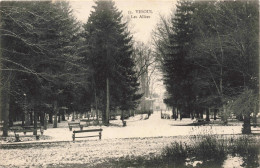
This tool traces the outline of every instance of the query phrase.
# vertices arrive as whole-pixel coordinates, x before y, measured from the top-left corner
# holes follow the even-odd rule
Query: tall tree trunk
[[[38,114],[36,110],[36,109],[33,110],[34,114],[34,128],[33,135],[37,135],[37,126]]]
[[[25,95],[24,102],[24,112],[25,122],[25,126],[29,126],[30,124],[30,116],[28,115],[30,115],[28,111],[28,110],[27,106],[28,108],[27,96],[28,95],[24,94]]]
[[[3,100],[2,95],[3,97],[3,85],[2,81],[3,77],[2,75],[2,71],[0,70],[0,117],[0,121],[4,120],[4,116],[3,115],[4,111],[2,110],[4,110],[3,107],[4,101],[1,100]],[[1,51],[0,54],[0,69],[1,69],[2,69],[2,65],[1,58],[2,54],[1,56]]]
[[[53,128],[57,128],[57,114],[58,112],[57,101],[54,101],[54,119]]]
[[[196,108],[196,116],[195,116],[197,120],[200,116],[199,115],[199,109],[197,105]]]
[[[172,108],[172,115],[174,119],[175,117],[175,110],[176,109]]]
[[[105,126],[106,124],[106,109],[104,107],[101,112],[102,114],[102,121]]]
[[[203,119],[203,109],[200,109],[200,119]]]
[[[257,121],[256,110],[253,114],[252,123],[253,121],[253,127],[256,128]]]
[[[195,111],[196,110],[192,110],[191,117],[192,121],[194,119]]]
[[[6,137],[8,136],[9,124],[9,113],[10,101],[10,97],[9,93],[10,89],[10,81],[8,81],[6,82],[6,86],[3,90],[2,88],[2,96],[1,94],[2,101],[2,105],[1,110],[3,118],[4,123],[3,124],[3,136]]]
[[[209,108],[204,109],[206,110],[206,121],[210,121],[209,112]]]
[[[214,120],[216,120],[217,110],[218,109],[214,109]]]
[[[13,125],[13,120],[14,116],[13,115],[13,111],[12,113],[9,109],[9,127],[12,127]]]
[[[25,116],[23,112],[22,114],[22,126],[26,125],[25,124]]]
[[[96,86],[94,86],[95,102],[95,108],[96,116],[96,120],[100,119],[99,118],[98,108],[97,105],[98,107],[97,103],[98,105],[97,99],[96,90]]]
[[[109,79],[107,76],[106,81],[106,123],[108,126],[109,122],[109,115],[110,101],[110,96],[109,83]]]
[[[62,121],[63,121],[67,120],[65,118],[65,110],[63,110],[62,115]]]
[[[32,111],[28,114],[30,114],[30,125],[33,125],[34,118],[33,115],[33,111]]]
[[[52,125],[53,121],[53,113],[50,113],[49,116],[49,123],[51,123]]]
[[[79,117],[81,120],[82,118],[82,112],[80,112]]]
[[[95,119],[95,112],[94,110],[91,114],[91,115],[93,118],[94,121]],[[105,113],[104,114],[105,116]]]
[[[238,121],[243,121],[243,115],[242,114],[238,114],[236,117],[236,119],[240,120]]]
[[[242,130],[242,134],[250,134],[251,132],[250,118],[250,114],[246,114],[245,116],[244,114],[244,121]]]
[[[226,106],[224,103],[223,108],[222,120],[226,126],[227,123],[228,125],[228,118]]]
[[[256,103],[255,106],[253,114],[253,118],[252,119],[254,124],[254,128],[256,128],[257,120],[258,106],[259,108],[258,103]]]
[[[146,82],[146,77],[145,79],[146,72],[146,71],[140,75],[140,78],[141,88],[140,88],[142,93],[144,93],[143,97],[142,95],[140,106],[141,104],[141,110],[142,112],[146,111],[146,102],[145,97],[147,97]],[[143,59],[141,59],[141,62],[143,62]]]
[[[44,121],[45,113],[41,111],[40,110],[39,116],[40,114],[40,122],[41,126],[44,126]]]
[[[132,117],[133,115],[132,114],[132,110],[129,110],[129,114],[131,115],[128,116]],[[114,111],[114,113],[115,113],[115,112]],[[148,117],[149,119],[149,116]]]
[[[72,115],[72,121],[75,121],[75,112],[73,110]]]
[[[58,117],[58,123],[62,122],[61,121],[61,114],[59,114]]]
[[[182,119],[182,113],[183,112],[179,111],[180,118],[180,122]]]
[[[178,110],[179,109],[175,108],[174,115],[175,122],[177,120],[178,114]]]
[[[70,114],[67,114],[67,120],[69,121]]]
[[[124,120],[124,110],[121,110],[121,119],[123,123]]]
[[[14,111],[15,111],[14,107],[13,109],[12,106],[10,106],[9,111],[9,128],[13,126],[13,121],[16,115]],[[13,96],[10,96],[9,100],[9,104],[14,104],[15,103],[14,98]]]
[[[44,113],[44,130],[48,130],[47,129],[48,122],[46,113]]]

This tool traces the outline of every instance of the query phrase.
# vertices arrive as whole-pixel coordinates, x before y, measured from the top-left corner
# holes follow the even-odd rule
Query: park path
[[[235,126],[186,126],[194,121],[188,118],[184,118],[182,121],[178,120],[176,121],[172,119],[161,119],[160,111],[155,111],[150,117],[149,119],[145,119],[148,115],[137,115],[134,117],[130,117],[127,121],[126,119],[127,125],[126,127],[122,127],[122,122],[119,120],[111,120],[112,126],[106,127],[108,126],[92,126],[87,128],[101,128],[103,129],[102,135],[102,139],[107,139],[130,138],[139,138],[158,137],[181,136],[193,135],[214,134],[241,134],[241,130],[242,126],[241,125]],[[49,128],[44,131],[44,135],[48,138],[37,140],[20,142],[18,143],[46,142],[65,141],[72,141],[72,131],[69,131],[68,125],[66,120],[62,122],[57,124],[59,128]],[[79,130],[79,128],[74,128],[75,130]],[[9,135],[12,135],[11,131]],[[87,129],[85,126],[84,129]],[[11,142],[5,142],[10,143]]]
[[[237,126],[213,126],[215,127],[209,126],[187,126],[187,124],[189,124],[193,122],[190,118],[186,118],[181,121],[179,120],[161,119],[160,113],[161,112],[157,111],[151,115],[149,119],[145,120],[131,121],[127,121],[127,127],[123,127],[115,128],[112,127],[104,128],[104,138],[126,138],[145,137],[149,137],[172,136],[184,136],[188,135],[209,134],[240,134],[242,126],[241,125]]]

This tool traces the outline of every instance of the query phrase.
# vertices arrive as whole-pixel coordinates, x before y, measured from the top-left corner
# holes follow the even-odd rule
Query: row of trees
[[[133,57],[133,41],[131,36],[127,29],[127,24],[122,22],[122,14],[116,8],[114,2],[110,1],[97,1],[93,11],[88,20],[83,26],[74,18],[73,14],[68,2],[52,2],[48,1],[40,2],[2,2],[0,7],[1,17],[0,33],[1,39],[0,65],[1,89],[1,120],[4,120],[4,128],[3,135],[7,136],[9,124],[11,127],[13,118],[25,120],[25,124],[29,124],[28,117],[30,110],[34,113],[35,126],[37,125],[37,121],[40,115],[42,123],[46,113],[49,114],[51,120],[54,114],[54,127],[57,127],[57,114],[62,111],[62,107],[68,108],[70,112],[76,111],[81,112],[89,111],[93,107],[96,111],[101,111],[104,124],[108,124],[109,120],[110,110],[119,109],[123,111],[137,108],[138,101],[143,94],[136,94],[139,86]]]
[[[75,57],[70,57],[75,54],[74,45],[76,45],[77,35],[79,31],[79,27],[76,21],[73,17],[68,4],[64,2],[58,2],[53,4],[50,2],[1,2],[1,102],[1,112],[4,122],[4,129],[3,133],[6,137],[10,118],[10,125],[12,125],[13,116],[21,116],[27,126],[29,123],[29,110],[34,112],[34,118],[37,119],[37,114],[44,118],[44,114],[47,112],[50,114],[57,114],[59,105],[69,103],[61,100],[73,98],[72,89],[71,85],[76,81],[70,79],[77,75],[69,69],[79,69],[84,73],[86,73],[80,65],[80,61]]]
[[[250,133],[250,113],[258,113],[258,89],[259,47],[259,32],[258,28],[259,22],[258,1],[216,1],[204,2],[178,1],[176,10],[169,18],[161,17],[161,21],[154,33],[154,45],[155,45],[158,59],[161,63],[161,68],[164,73],[164,81],[168,94],[165,102],[175,110],[185,115],[194,117],[205,110],[207,115],[209,108],[220,111],[223,121],[227,121],[228,112],[232,112],[242,119],[244,119],[244,126],[243,133]],[[250,101],[244,101],[250,98]]]

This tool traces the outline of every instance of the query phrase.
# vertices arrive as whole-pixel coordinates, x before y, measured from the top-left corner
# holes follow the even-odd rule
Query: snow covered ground
[[[147,156],[160,154],[162,148],[176,140],[181,140],[181,138],[173,137],[157,137],[155,138],[136,138],[118,139],[92,140],[88,140],[72,142],[57,142],[45,143],[23,144],[13,146],[8,145],[8,147],[0,150],[0,167],[7,167],[11,168],[18,167],[47,167],[51,165],[56,168],[64,166],[73,167],[67,165],[79,164],[83,165],[79,167],[90,167],[91,165],[107,161],[110,159],[123,157],[130,156]]]
[[[52,124],[44,133],[44,137],[40,137],[40,140],[36,140],[20,142],[8,142],[4,141],[0,142],[4,145],[0,148],[0,167],[45,167],[49,165],[56,167],[55,165],[80,164],[90,165],[94,163],[102,162],[110,158],[117,158],[127,156],[139,156],[160,154],[162,148],[174,141],[189,141],[191,135],[208,135],[217,134],[221,135],[226,134],[241,134],[242,125],[240,124],[233,126],[186,126],[194,121],[190,119],[176,120],[161,119],[160,112],[155,112],[148,120],[146,115],[138,115],[127,120],[127,126],[123,128],[121,120],[111,120],[110,122],[113,126],[96,126],[84,127],[84,129],[93,128],[103,128],[102,140],[98,140],[98,137],[76,140],[76,142],[72,142],[72,131],[69,131],[67,121],[59,123],[57,128],[51,128]],[[75,128],[72,130],[79,130],[79,128]],[[10,134],[12,136],[11,131]]]
[[[242,126],[241,124],[236,126],[213,126],[209,125],[203,126],[186,126],[194,121],[190,120],[192,119],[184,118],[181,122],[180,120],[166,119],[161,119],[159,111],[153,113],[148,120],[144,118],[148,118],[146,114],[142,115],[137,115],[134,117],[130,117],[127,121],[127,126],[123,128],[121,120],[112,120],[109,122],[113,125],[108,127],[106,126],[94,126],[84,127],[84,129],[93,128],[102,128],[103,130],[102,135],[102,139],[107,139],[130,138],[137,138],[141,137],[142,138],[149,137],[180,136],[193,135],[216,134],[241,134],[241,130]],[[62,141],[72,141],[72,131],[69,131],[67,120],[57,124],[59,128],[51,128],[52,124],[48,126],[51,127],[44,131],[44,136],[47,136],[49,138],[40,138],[40,140],[37,140],[21,142],[19,143],[45,142]],[[0,143],[11,143],[9,142],[3,141]],[[73,128],[73,130],[79,130],[79,128]],[[10,131],[9,135],[14,135]]]

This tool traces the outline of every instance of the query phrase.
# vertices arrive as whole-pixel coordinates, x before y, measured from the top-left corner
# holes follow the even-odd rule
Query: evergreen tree
[[[194,99],[194,95],[192,91],[192,85],[193,78],[192,74],[193,68],[192,64],[189,59],[189,49],[192,45],[194,27],[191,23],[191,18],[193,11],[193,7],[191,1],[178,1],[177,8],[176,12],[172,19],[171,25],[172,31],[169,31],[169,41],[167,54],[163,54],[163,67],[162,67],[164,74],[164,83],[169,94],[169,98],[165,99],[165,103],[173,107],[177,107],[184,114],[189,115],[192,102],[192,99]]]
[[[45,1],[46,2],[1,2],[1,24],[1,55],[2,53],[1,61],[3,65],[2,71],[6,74],[1,76],[1,89],[4,81],[9,78],[10,74],[12,75],[12,80],[8,80],[9,82],[7,89],[2,89],[7,93],[3,95],[12,95],[12,102],[17,102],[24,105],[24,100],[26,99],[26,104],[30,105],[36,114],[37,112],[43,104],[52,104],[52,102],[58,101],[59,94],[62,93],[62,85],[66,85],[66,80],[71,79],[74,74],[71,74],[71,67],[77,70],[77,74],[81,68],[79,58],[77,58],[75,53],[77,37],[74,35],[79,31],[79,26],[73,17],[68,3],[64,2],[58,2],[54,3]],[[7,107],[11,104],[7,102],[3,102],[4,106],[2,114],[8,114],[9,111]]]
[[[103,123],[108,124],[109,122],[109,112],[111,105],[115,106],[111,108],[119,107],[122,109],[134,108],[136,100],[139,97],[134,94],[138,87],[136,73],[133,69],[134,67],[133,61],[131,57],[132,51],[132,46],[131,37],[127,31],[126,27],[126,23],[122,23],[122,14],[117,10],[113,1],[97,1],[93,11],[84,27],[85,30],[84,35],[89,52],[85,58],[85,62],[91,64],[90,66],[93,71],[92,76],[96,98],[98,98],[102,101],[103,107],[101,105]]]
[[[212,105],[214,105],[212,100],[210,103],[210,96],[216,102],[215,107],[221,108],[222,113],[221,114],[223,120],[226,121],[228,116],[227,110],[227,106],[231,106],[236,109],[235,106],[230,105],[230,102],[240,102],[247,95],[251,96],[258,93],[258,75],[259,70],[258,53],[259,46],[257,45],[258,41],[257,37],[259,33],[258,26],[259,22],[258,5],[256,1],[237,1],[235,2],[226,2],[208,3],[200,4],[200,8],[194,13],[194,23],[197,28],[197,34],[196,45],[194,45],[194,49],[191,50],[194,55],[194,62],[205,70],[200,74],[204,75],[210,84],[211,94],[204,99]],[[242,119],[244,118],[244,126],[249,129],[244,129],[243,133],[250,132],[250,115],[252,112],[256,112],[256,110],[252,111],[249,107],[246,113],[243,107],[241,110],[235,110],[237,115]],[[246,107],[248,100],[243,103]],[[251,91],[255,94],[249,95],[250,91]],[[234,103],[237,105],[240,103]]]
[[[236,114],[242,116],[239,118],[244,119],[244,126],[243,133],[250,133],[250,115],[257,112],[258,88],[259,61],[258,52],[259,54],[258,37],[259,32],[258,27],[259,22],[258,5],[256,1],[247,1],[223,2],[219,1],[213,2],[193,2],[179,1],[176,12],[173,18],[173,22],[166,26],[159,27],[157,32],[164,30],[161,37],[165,37],[165,31],[168,36],[166,43],[161,43],[161,39],[156,43],[158,53],[163,56],[162,62],[163,62],[164,79],[169,97],[164,101],[169,104],[175,102],[174,106],[182,110],[188,106],[200,112],[206,109],[211,108],[218,109],[221,113],[222,120],[226,123],[229,116],[228,109]],[[239,108],[242,101],[245,107],[253,104],[253,108]],[[247,97],[254,101],[254,103],[249,104],[249,101],[244,101]],[[161,20],[166,24],[165,20]],[[172,31],[168,31],[172,27]],[[209,114],[207,109],[207,115]]]

